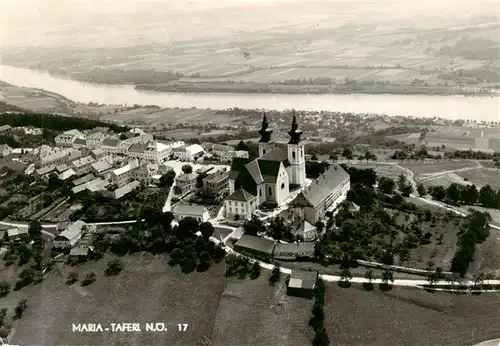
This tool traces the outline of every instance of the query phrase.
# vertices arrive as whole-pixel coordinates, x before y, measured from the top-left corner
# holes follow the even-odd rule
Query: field
[[[46,36],[38,37],[38,50],[4,47],[3,59],[6,64],[45,68],[60,73],[67,73],[74,78],[98,82],[123,83],[123,76],[130,76],[128,83],[154,85],[169,82],[171,77],[149,79],[134,73],[140,70],[152,70],[159,73],[171,72],[182,73],[184,83],[214,83],[224,81],[270,83],[302,79],[333,78],[343,83],[346,78],[360,82],[388,82],[408,85],[415,80],[434,86],[444,81],[440,75],[445,71],[472,70],[482,68],[487,62],[497,68],[495,48],[498,43],[498,24],[482,6],[480,15],[474,8],[450,15],[451,7],[444,13],[435,13],[431,16],[407,16],[412,12],[398,4],[311,3],[305,4],[279,2],[255,6],[245,3],[233,4],[217,8],[205,8],[203,4],[190,4],[189,9],[161,3],[135,6],[131,12],[125,5],[106,18],[106,22],[113,30],[81,30],[82,27],[93,27],[94,17],[107,12],[99,6],[89,6],[85,13],[75,15],[78,19],[58,30],[51,26],[49,43]],[[94,66],[102,66],[107,73],[92,73]],[[163,22],[168,15],[175,18],[166,29]],[[470,42],[465,49],[459,43],[465,35]],[[56,41],[61,48],[42,50],[46,45],[52,48]],[[450,87],[456,83],[452,78],[448,83]],[[365,23],[367,15],[371,19],[370,24]],[[19,24],[14,21],[8,24],[14,27]],[[48,12],[58,12],[57,7]]]
[[[237,117],[232,118],[228,115],[223,113],[217,114],[216,110],[190,109],[161,109],[140,107],[136,109],[119,112],[103,116],[102,119],[108,120],[128,122],[140,122],[148,124],[154,124],[197,123],[209,123],[226,124],[237,120]]]
[[[476,162],[469,160],[462,160],[458,161],[454,161],[438,163],[419,164],[413,163],[404,163],[399,165],[410,170],[414,173],[417,179],[424,175],[429,175],[437,173],[457,170],[471,167],[475,167],[478,165]]]
[[[474,184],[478,186],[489,185],[496,189],[500,189],[500,170],[492,170],[480,168],[477,169],[469,170],[455,173],[469,182]]]
[[[286,287],[283,273],[281,282],[272,288],[268,281],[269,271],[262,270],[261,276],[255,280],[247,280],[229,279],[224,290],[218,309],[212,336],[212,344],[219,346],[250,346],[277,345],[284,346],[309,345],[313,337],[313,330],[308,325],[308,321],[311,316],[312,301],[305,299],[286,296]]]
[[[17,301],[17,295],[28,297],[28,308],[14,335],[13,343],[24,345],[109,345],[113,344],[180,345],[194,345],[210,334],[213,320],[224,285],[224,264],[212,266],[206,273],[192,273],[188,276],[169,266],[165,257],[149,255],[136,255],[123,258],[124,270],[118,277],[104,277],[105,261],[93,262],[74,269],[65,265],[63,269],[54,269],[39,286],[28,287],[5,298],[0,301],[3,308],[9,301]],[[169,330],[163,333],[105,333],[75,333],[71,331],[71,323],[99,323],[108,324],[113,322],[164,322]],[[64,283],[69,271],[74,270],[78,271],[81,277],[90,269],[94,270],[98,277],[94,284],[82,288],[79,283],[69,286]],[[177,323],[189,323],[188,332],[177,332]]]
[[[448,174],[440,175],[435,178],[426,179],[422,181],[422,184],[427,187],[432,186],[442,186],[446,188],[453,183],[457,183],[463,185],[465,185],[469,183],[463,179],[459,174],[453,173],[446,173]]]
[[[406,176],[408,172],[401,168],[395,165],[379,164],[363,163],[359,163],[353,164],[354,167],[362,169],[370,169],[368,168],[374,169],[378,176],[382,176],[390,178],[397,180],[400,174],[404,174]]]
[[[369,345],[373,346],[398,345],[470,345],[489,339],[498,338],[500,319],[500,293],[489,293],[476,296],[466,295],[456,295],[445,293],[429,293],[423,290],[393,287],[391,291],[382,292],[377,288],[369,293],[355,285],[347,289],[341,288],[333,283],[327,283],[327,289],[325,311],[325,325],[332,345]]]

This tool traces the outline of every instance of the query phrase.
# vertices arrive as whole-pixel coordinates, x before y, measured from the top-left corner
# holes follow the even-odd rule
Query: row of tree
[[[419,184],[418,187],[418,192],[420,196],[424,196],[427,194],[431,195],[433,199],[457,206],[462,205],[476,205],[478,204],[486,208],[500,209],[500,190],[498,191],[494,190],[490,185],[485,185],[478,190],[475,185],[463,185],[455,183],[451,183],[446,189],[442,186],[431,186],[426,189],[423,185]]]
[[[316,281],[316,284],[314,288],[314,302],[312,310],[312,316],[309,321],[309,325],[314,328],[315,334],[312,343],[315,346],[326,346],[330,344],[330,341],[325,328],[324,323],[325,316],[324,312],[325,298],[325,285],[323,281],[319,277]]]

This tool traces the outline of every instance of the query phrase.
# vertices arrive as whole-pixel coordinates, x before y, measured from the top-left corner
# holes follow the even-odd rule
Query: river
[[[373,113],[421,117],[440,117],[450,119],[461,119],[483,121],[500,121],[499,102],[500,98],[484,96],[478,97],[450,96],[412,95],[402,95],[386,94],[380,95],[358,94],[255,94],[221,93],[183,93],[137,90],[131,85],[110,85],[81,82],[56,76],[52,76],[45,72],[9,66],[0,65],[0,79],[13,85],[38,88],[57,93],[77,102],[95,102],[103,104],[125,104],[156,105],[164,107],[225,109],[235,107],[246,109],[269,109],[282,110],[289,109],[317,111],[332,111],[362,113]]]

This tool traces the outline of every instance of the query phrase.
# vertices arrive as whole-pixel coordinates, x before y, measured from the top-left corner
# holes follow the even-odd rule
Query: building
[[[136,169],[139,167],[138,161],[135,159],[124,166],[114,170],[111,172],[110,177],[111,182],[118,187],[120,187],[126,184],[132,180],[134,171]]]
[[[69,225],[65,230],[55,237],[54,242],[54,248],[66,248],[73,247],[80,239],[83,235],[86,230],[87,225],[84,221],[78,220]]]
[[[228,197],[224,201],[225,214],[225,218],[237,221],[242,220],[250,220],[253,214],[258,208],[258,198],[243,189],[243,187],[241,187],[234,192]]]
[[[73,184],[76,186],[78,186],[86,183],[94,179],[96,177],[91,173],[88,174],[80,178],[73,180]]]
[[[177,221],[187,217],[191,217],[195,219],[200,223],[209,221],[210,215],[208,211],[205,207],[201,205],[184,203],[180,202],[173,209],[173,213]]]
[[[172,154],[180,160],[183,161],[193,161],[199,157],[203,155],[204,151],[203,147],[201,145],[197,144],[193,144],[186,147],[182,147],[172,148]]]
[[[3,157],[10,155],[12,151],[12,148],[9,146],[5,144],[1,144],[3,145],[0,145],[0,156]]]
[[[84,134],[79,131],[75,129],[67,131],[63,133],[58,135],[54,138],[56,146],[61,147],[72,147],[74,142],[78,139],[85,139],[85,138]]]
[[[216,195],[228,189],[229,172],[225,171],[219,171],[202,179],[203,183],[203,188],[209,190],[212,194]]]
[[[109,138],[111,137],[107,134],[102,132],[95,129],[88,133],[86,139],[87,147],[91,149],[95,149],[100,147],[105,139]]]
[[[69,259],[72,260],[81,261],[86,260],[89,254],[90,250],[88,247],[82,247],[78,246],[76,247],[75,247],[70,250]]]
[[[113,157],[110,155],[108,155],[91,164],[91,172],[98,176],[103,176],[108,175],[110,176],[113,166]]]
[[[314,258],[314,254],[315,244],[314,242],[301,242],[299,243],[277,243],[274,249],[273,258],[281,260],[294,260],[298,258]]]
[[[219,161],[222,163],[230,162],[235,156],[235,149],[231,146],[220,144],[213,144],[210,152],[219,157]]]
[[[295,186],[302,186],[306,183],[305,176],[305,165],[304,144],[300,142],[300,137],[303,131],[298,130],[298,126],[295,115],[293,117],[291,130],[288,132],[290,139],[286,149],[276,146],[271,139],[272,130],[268,128],[268,123],[264,113],[261,130],[258,132],[261,136],[259,143],[259,157],[254,160],[243,158],[234,158],[232,162],[229,178],[229,193],[232,194],[241,187],[247,192],[258,198],[258,205],[265,203],[279,205],[289,198],[290,192],[290,185]]]
[[[318,221],[324,218],[326,211],[332,211],[345,199],[350,188],[350,178],[347,172],[341,167],[337,165],[332,165],[319,177],[306,188],[298,194],[292,203],[293,207],[302,208],[303,212],[303,216],[305,220],[314,225]]]
[[[7,131],[13,128],[9,125],[3,125],[1,126],[0,127],[0,133],[3,132]]]
[[[90,166],[96,161],[93,157],[89,155],[71,162],[70,167],[75,171],[76,175],[81,175],[90,172],[92,167]]]
[[[247,158],[248,160],[249,156],[249,152],[245,150],[235,150],[234,155],[234,157],[241,158]]]
[[[115,199],[118,199],[126,195],[134,190],[140,186],[140,182],[136,180],[133,180],[127,184],[120,187],[110,192],[111,197]]]
[[[42,150],[40,151],[38,163],[38,167],[42,168],[51,165],[58,166],[62,164],[68,163],[73,160],[77,159],[81,157],[81,151],[75,149],[69,148],[62,149],[56,148],[52,148],[48,147],[48,149]]]
[[[149,142],[147,143],[136,143],[131,146],[128,151],[128,155],[139,159],[146,160],[152,162],[159,163],[163,162],[168,159],[171,151],[171,147],[165,144],[158,142]]]
[[[105,153],[110,154],[118,154],[122,151],[120,147],[122,143],[119,139],[115,138],[105,138],[102,142],[100,147]]]
[[[259,237],[244,234],[234,245],[234,250],[242,254],[262,260],[269,261],[272,257],[273,252],[275,244],[274,241],[267,239]]]
[[[28,226],[24,227],[19,227],[11,228],[7,230],[7,236],[9,241],[15,241],[23,239],[28,239]]]
[[[185,173],[178,175],[175,179],[175,183],[177,187],[179,187],[181,191],[181,195],[183,195],[195,189],[196,187],[197,178],[197,174],[195,173]]]
[[[318,272],[313,272],[297,271],[293,270],[290,276],[287,287],[287,294],[292,296],[301,297],[305,298],[312,299],[314,295],[314,290],[318,276]]]

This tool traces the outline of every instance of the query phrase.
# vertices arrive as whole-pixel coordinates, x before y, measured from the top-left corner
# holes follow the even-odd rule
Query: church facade
[[[290,195],[290,187],[302,187],[306,181],[304,144],[299,140],[302,133],[299,129],[295,114],[292,120],[291,129],[288,133],[290,140],[285,148],[276,145],[272,139],[272,130],[264,113],[261,129],[259,133],[261,137],[259,141],[259,155],[258,159],[234,158],[232,162],[229,178],[229,196],[225,202],[226,217],[232,219],[247,219],[262,203],[268,203],[272,205],[279,205],[288,199]]]

